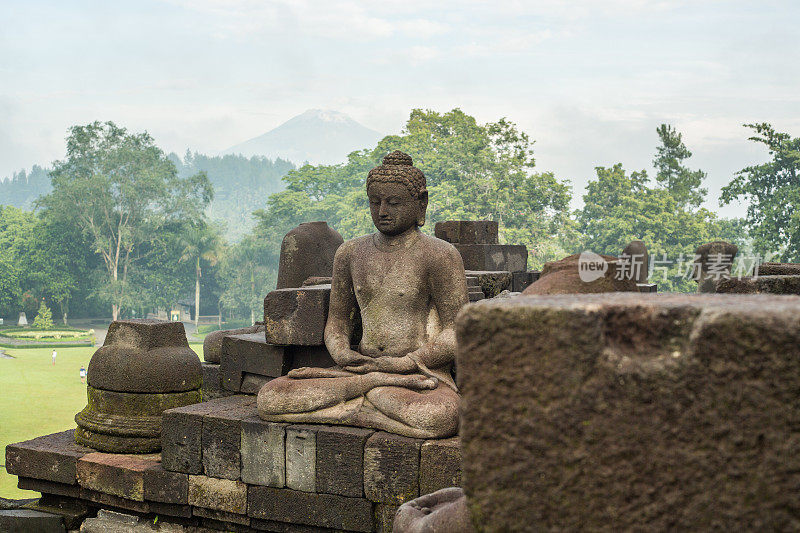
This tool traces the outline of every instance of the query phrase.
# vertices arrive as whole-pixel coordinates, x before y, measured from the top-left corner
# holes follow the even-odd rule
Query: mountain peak
[[[307,162],[314,164],[333,164],[346,161],[348,154],[353,151],[372,147],[382,138],[381,134],[360,124],[347,115],[334,110],[320,109],[310,109],[292,118],[262,135],[243,142],[225,150],[221,153],[241,154],[247,156],[258,155],[273,158],[279,157],[300,164]]]

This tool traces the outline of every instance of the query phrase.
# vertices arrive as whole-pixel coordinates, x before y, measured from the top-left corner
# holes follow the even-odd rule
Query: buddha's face
[[[427,206],[427,194],[425,193],[419,198],[415,198],[404,185],[397,183],[372,182],[369,186],[367,193],[370,204],[371,217],[376,228],[382,233],[389,236],[398,235],[424,222],[425,211]]]

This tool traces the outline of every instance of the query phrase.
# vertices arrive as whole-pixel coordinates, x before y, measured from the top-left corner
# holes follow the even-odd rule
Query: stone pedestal
[[[188,344],[182,323],[153,320],[112,321],[102,347],[95,352],[88,367],[88,406],[74,417],[78,426],[74,436],[78,443],[104,452],[121,453],[147,453],[161,450],[161,414],[164,410],[201,402],[202,369],[199,359]]]

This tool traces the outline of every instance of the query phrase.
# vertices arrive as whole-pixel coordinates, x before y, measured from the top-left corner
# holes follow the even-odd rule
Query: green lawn
[[[82,347],[78,348],[57,348],[57,364],[52,366],[51,349],[5,349],[6,353],[15,359],[0,358],[0,430],[0,464],[5,464],[5,448],[8,444],[75,427],[74,415],[86,406],[86,386],[81,383],[79,372],[81,366],[87,367],[90,359],[96,348]],[[17,478],[6,473],[5,468],[0,468],[0,497],[11,498],[38,497],[37,493],[19,490],[16,486]],[[192,348],[202,357],[202,344],[191,344]]]

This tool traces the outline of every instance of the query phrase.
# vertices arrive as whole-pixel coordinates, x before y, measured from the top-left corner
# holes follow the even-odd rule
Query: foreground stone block
[[[446,221],[442,222],[437,222],[434,229],[434,235],[438,238],[454,244],[498,244],[498,237],[499,223],[496,221]]]
[[[213,477],[236,480],[240,478],[241,462],[240,457],[241,435],[241,420],[257,415],[255,404],[255,398],[251,397],[252,401],[240,406],[217,411],[213,411],[203,416],[202,429],[202,462],[205,475]]]
[[[280,289],[271,292],[264,298],[264,318],[266,343],[282,345],[324,345],[323,336],[330,296],[330,284],[297,288]]]
[[[24,508],[60,516],[66,530],[74,530],[79,528],[83,520],[91,513],[88,504],[77,499],[51,495],[47,494],[43,494],[41,498],[25,505]]]
[[[376,432],[367,441],[364,452],[364,488],[366,496],[369,500],[380,503],[399,505],[416,497],[419,493],[419,473],[421,440],[383,432]]]
[[[800,295],[800,275],[770,275],[764,276],[760,275],[756,277],[731,278],[721,279],[716,282],[715,292],[720,293],[755,294],[763,293],[774,294]]]
[[[74,430],[70,430],[53,434],[14,444],[8,445],[5,451],[5,459],[6,471],[10,474],[22,477],[40,479],[70,485],[77,485],[77,461],[86,454],[94,452],[93,449],[76,444],[74,440]]]
[[[162,465],[166,470],[191,474],[198,474],[203,472],[202,451],[202,432],[204,415],[244,406],[253,402],[253,397],[249,396],[236,395],[169,410],[163,413],[162,446]]]
[[[447,439],[423,441],[421,448],[420,461],[420,494],[428,494],[444,488],[461,486],[461,457],[459,439],[456,437]]]
[[[286,451],[285,444],[287,424],[262,421],[258,416],[241,420],[241,478],[243,482],[255,485],[263,485],[275,487],[284,487],[286,482]]]
[[[335,495],[313,493],[268,487],[250,486],[249,491],[248,504],[249,516],[260,519],[328,528],[336,530],[370,532],[373,528],[372,503],[364,498],[351,498]]]
[[[320,426],[316,434],[316,488],[317,492],[354,497],[364,497],[364,450],[367,440],[374,432],[373,430],[340,426]]]
[[[525,271],[527,267],[527,248],[523,245],[479,244],[453,244],[462,256],[465,270],[488,271]]]
[[[77,464],[78,482],[83,488],[136,501],[144,501],[144,471],[158,464],[158,455],[142,456],[120,454],[92,453],[81,458]]]
[[[800,388],[800,298],[791,296],[632,294],[524,297],[480,303],[463,308],[457,323],[459,377],[464,404],[461,431],[465,490],[474,519],[487,531],[555,530],[794,530],[800,508],[795,492],[800,480],[800,443],[794,431],[800,415],[797,393]],[[513,371],[497,372],[513,360]]]
[[[188,501],[190,505],[236,514],[247,514],[247,485],[239,481],[212,478],[205,476],[189,475]]]
[[[18,477],[17,487],[23,490],[30,490],[44,494],[61,496],[71,498],[79,498],[81,489],[79,485],[75,484],[67,484],[38,479],[23,477]]]

